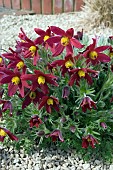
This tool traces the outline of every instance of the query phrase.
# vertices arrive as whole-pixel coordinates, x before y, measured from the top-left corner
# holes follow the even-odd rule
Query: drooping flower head
[[[96,142],[98,144],[97,138],[96,140],[92,135],[88,135],[82,138],[82,148],[88,148],[90,145],[92,148],[96,148],[95,147]]]
[[[96,106],[96,102],[95,102],[88,96],[87,96],[83,98],[81,104],[80,105],[82,109],[83,112],[86,112],[88,108],[90,110],[91,110],[93,106],[95,110],[97,107]]]
[[[30,127],[34,127],[34,126],[38,128],[40,124],[42,124],[43,123],[41,119],[40,119],[38,115],[33,115],[30,120],[29,123],[30,123]]]
[[[53,142],[56,142],[57,140],[57,139],[61,141],[61,142],[65,142],[64,141],[62,134],[60,130],[57,129],[55,130],[51,133],[45,136],[48,137],[46,138],[51,137]]]

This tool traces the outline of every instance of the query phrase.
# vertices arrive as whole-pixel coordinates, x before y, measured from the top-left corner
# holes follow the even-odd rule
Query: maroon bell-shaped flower
[[[69,94],[70,94],[70,90],[69,86],[65,86],[62,91],[62,98],[64,98],[64,99],[68,98]]]
[[[55,130],[51,133],[45,136],[48,137],[46,138],[51,137],[53,142],[56,142],[58,138],[61,142],[65,142],[64,141],[62,134],[60,130],[57,129]]]
[[[92,135],[88,135],[82,138],[82,148],[88,148],[90,145],[92,148],[96,148],[95,147],[96,142],[98,144],[97,138],[96,140]]]
[[[44,123],[42,121],[38,116],[39,115],[33,115],[29,122],[30,123],[30,127],[34,127],[34,126],[38,128],[40,124]]]
[[[96,110],[96,102],[93,101],[90,97],[86,96],[87,97],[84,97],[80,105],[82,107],[82,111],[85,112],[86,112],[87,109],[91,110],[93,106]]]
[[[0,142],[3,142],[5,137],[8,135],[12,141],[13,140],[18,141],[18,138],[9,131],[8,129],[0,127]]]

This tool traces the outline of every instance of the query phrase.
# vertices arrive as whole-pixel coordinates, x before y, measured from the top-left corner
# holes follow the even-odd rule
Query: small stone
[[[102,164],[101,163],[99,160],[95,160],[95,164],[98,165]]]
[[[39,165],[35,165],[34,168],[34,170],[40,170],[40,169]]]
[[[113,164],[111,164],[109,170],[113,170]]]
[[[90,164],[87,163],[82,165],[84,170],[88,170],[89,167],[90,169]]]
[[[17,159],[14,159],[13,164],[15,164],[19,162],[19,159],[15,158]]]

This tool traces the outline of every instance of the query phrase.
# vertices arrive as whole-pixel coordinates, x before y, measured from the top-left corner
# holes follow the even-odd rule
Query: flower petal
[[[71,38],[70,41],[73,46],[80,49],[84,47],[85,46],[81,44],[77,39],[73,38]]]
[[[58,35],[65,36],[66,35],[65,31],[58,27],[54,26],[50,26],[51,31],[56,34]]]
[[[110,62],[111,58],[110,60],[110,57],[105,54],[99,53],[98,56],[98,60],[101,62]]]

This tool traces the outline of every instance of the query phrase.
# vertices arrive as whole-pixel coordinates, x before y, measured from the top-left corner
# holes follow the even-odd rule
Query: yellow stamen
[[[88,138],[87,141],[90,142],[91,142],[91,139]]]
[[[109,56],[111,57],[109,58],[113,58],[113,52],[110,52]]]
[[[65,63],[65,67],[68,68],[73,67],[73,62],[70,60],[69,60]]]
[[[50,97],[47,101],[48,106],[49,105],[53,105],[53,99],[51,98]]]
[[[32,100],[36,98],[36,93],[34,92],[30,92],[29,97],[31,98],[29,99],[33,99]]]
[[[34,56],[36,51],[36,46],[32,46],[29,48],[29,52],[30,50],[32,52],[32,56]]]
[[[62,37],[61,39],[61,43],[63,46],[67,46],[69,43],[69,38],[67,37]]]
[[[46,35],[44,37],[44,42],[50,38],[50,36]]]
[[[45,82],[45,77],[41,76],[39,76],[37,81],[38,81],[39,84],[44,84]]]
[[[4,137],[5,136],[8,134],[4,131],[5,130],[0,129],[0,136]]]
[[[18,69],[22,69],[24,67],[24,63],[25,62],[22,61],[18,62],[16,66]]]
[[[1,56],[0,59],[0,64],[1,64],[3,60]]]
[[[13,80],[11,80],[14,85],[18,85],[20,82],[20,78],[17,76],[16,76],[11,79]]]
[[[27,42],[25,40],[21,40],[21,42]]]
[[[85,77],[85,72],[83,70],[79,70],[78,73],[79,77]]]
[[[98,55],[96,51],[92,51],[89,53],[89,57],[93,60],[95,60],[96,59]]]

